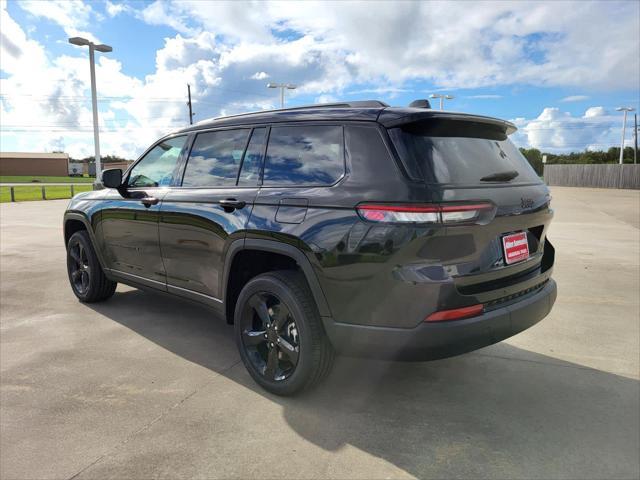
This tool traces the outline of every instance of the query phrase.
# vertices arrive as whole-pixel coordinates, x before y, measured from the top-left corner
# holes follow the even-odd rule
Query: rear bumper
[[[343,354],[398,360],[430,360],[452,356],[475,350],[499,342],[528,328],[540,321],[549,313],[556,299],[557,287],[553,279],[549,279],[548,283],[540,290],[516,303],[487,312],[479,316],[467,319],[442,322],[424,323],[415,328],[409,329],[378,327],[338,323],[330,319],[325,319],[325,328],[330,340],[337,351]]]

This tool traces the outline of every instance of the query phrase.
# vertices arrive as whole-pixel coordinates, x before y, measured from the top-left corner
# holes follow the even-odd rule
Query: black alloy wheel
[[[236,343],[244,365],[254,381],[269,392],[279,395],[292,395],[318,384],[331,370],[335,353],[325,333],[321,318],[305,277],[300,271],[280,270],[261,274],[249,280],[239,293],[235,307],[234,324]]]
[[[69,255],[71,262],[69,268],[72,285],[78,294],[85,296],[89,289],[91,278],[91,269],[86,251],[81,242],[77,241],[69,244]]]
[[[114,293],[117,287],[117,283],[107,278],[102,269],[88,233],[85,229],[74,233],[70,238],[67,244],[67,269],[69,279],[73,292],[80,301],[89,303],[102,301],[111,297]]]
[[[253,293],[248,302],[248,306],[243,313],[242,340],[250,362],[267,380],[276,381],[284,380],[292,375],[297,365],[300,349],[297,326],[290,310],[284,302],[273,294],[265,292]]]

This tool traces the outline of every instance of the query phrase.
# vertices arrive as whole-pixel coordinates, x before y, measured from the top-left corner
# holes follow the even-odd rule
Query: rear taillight
[[[362,204],[357,207],[357,211],[363,219],[374,222],[401,223],[441,223],[445,224],[456,223],[468,223],[477,221],[486,213],[493,212],[495,206],[487,201],[469,204]]]
[[[432,322],[456,320],[473,317],[483,313],[484,306],[481,304],[449,310],[438,311],[431,314],[424,320],[427,322]]]

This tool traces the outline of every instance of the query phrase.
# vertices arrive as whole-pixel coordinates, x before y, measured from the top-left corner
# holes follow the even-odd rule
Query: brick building
[[[7,176],[68,176],[68,164],[69,156],[65,153],[35,153],[13,152],[0,152],[0,175]]]

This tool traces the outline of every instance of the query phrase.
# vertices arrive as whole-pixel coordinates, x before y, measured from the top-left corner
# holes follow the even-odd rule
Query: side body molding
[[[305,276],[313,295],[321,317],[330,317],[331,313],[317,277],[309,260],[301,250],[292,245],[270,240],[260,239],[240,239],[235,241],[230,245],[226,256],[223,281],[222,300],[226,302],[227,285],[233,260],[236,254],[242,250],[256,250],[276,253],[288,256],[296,261]]]

